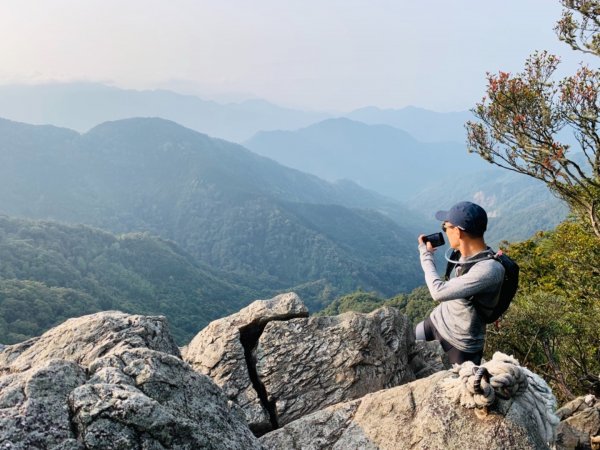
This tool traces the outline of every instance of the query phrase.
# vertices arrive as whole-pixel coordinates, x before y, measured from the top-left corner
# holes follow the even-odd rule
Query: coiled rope
[[[517,359],[496,351],[491,360],[480,366],[476,366],[471,362],[455,365],[451,371],[455,376],[444,380],[443,385],[446,392],[449,396],[466,408],[476,408],[485,414],[497,399],[510,400],[519,407],[528,412],[535,420],[542,436],[549,442],[554,441],[554,430],[560,419],[554,414],[556,407],[555,398],[546,382],[538,376],[527,369],[520,366]]]

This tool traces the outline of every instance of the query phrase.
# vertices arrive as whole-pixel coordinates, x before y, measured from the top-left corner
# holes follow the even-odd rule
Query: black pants
[[[429,317],[423,322],[425,335],[427,341],[438,340],[446,353],[451,364],[458,363],[456,364],[461,364],[466,361],[472,361],[474,364],[479,365],[483,354],[483,350],[475,353],[470,353],[459,350],[454,347],[441,337]]]

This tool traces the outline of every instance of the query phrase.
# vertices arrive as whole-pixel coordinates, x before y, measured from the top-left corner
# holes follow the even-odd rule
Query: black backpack
[[[476,309],[481,318],[488,324],[496,322],[508,308],[516,293],[518,287],[519,267],[516,262],[510,258],[501,251],[495,253],[489,248],[486,256],[490,259],[495,259],[501,263],[505,270],[504,279],[500,291],[498,303],[492,308],[488,308],[478,303],[475,295],[471,299]],[[448,280],[451,272],[458,264],[462,267],[461,275],[467,273],[470,268],[474,266],[477,262],[470,264],[459,264],[460,253],[458,250],[454,250],[449,259],[458,263],[448,262],[446,269],[445,279]]]

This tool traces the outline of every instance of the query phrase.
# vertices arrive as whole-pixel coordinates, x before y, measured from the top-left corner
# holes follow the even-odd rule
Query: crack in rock
[[[248,371],[248,374],[253,387],[257,394],[261,404],[268,414],[271,428],[258,425],[250,426],[253,433],[258,437],[268,432],[279,428],[275,401],[270,401],[268,393],[265,386],[260,379],[257,372],[256,363],[254,352],[258,344],[258,340],[263,332],[267,322],[263,324],[254,326],[250,325],[239,329],[240,340],[244,350],[244,355]]]

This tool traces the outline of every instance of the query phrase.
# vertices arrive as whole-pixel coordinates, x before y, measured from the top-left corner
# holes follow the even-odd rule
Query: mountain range
[[[363,186],[402,201],[414,211],[418,211],[427,218],[433,218],[436,210],[447,209],[459,201],[467,200],[480,204],[489,211],[490,221],[487,237],[489,244],[496,246],[503,240],[512,241],[526,239],[539,230],[552,229],[566,217],[568,210],[564,203],[554,197],[543,183],[525,176],[489,164],[476,155],[468,153],[464,145],[450,142],[442,143],[425,143],[417,140],[407,133],[388,125],[370,125],[343,118],[326,120],[296,131],[282,131],[260,132],[244,144],[252,150],[287,165],[332,180],[343,178],[354,180]]]
[[[411,106],[399,109],[383,109],[375,107],[364,107],[351,112],[344,116],[350,119],[372,125],[385,124],[406,131],[419,142],[445,142],[464,143],[466,139],[465,123],[469,120],[473,120],[475,116],[469,111],[462,111],[443,113],[428,110]]]
[[[438,180],[453,177],[455,173],[470,173],[489,168],[488,164],[477,156],[466,152],[464,145],[456,143],[425,143],[418,141],[406,132],[388,125],[370,125],[344,118],[329,119],[295,131],[267,131],[259,133],[243,144],[254,152],[273,159],[281,163],[332,181],[339,179],[350,179],[367,188],[400,200],[407,200]]]
[[[415,224],[423,222],[419,216],[401,204],[347,182],[332,184],[257,155],[238,145],[212,138],[163,119],[129,119],[101,124],[83,135],[74,131],[47,126],[36,126],[0,120],[0,212],[14,216],[88,224],[117,233],[144,231],[175,242],[199,261],[216,269],[234,273],[239,284],[260,291],[295,289],[314,307],[325,304],[337,295],[360,287],[387,295],[410,290],[422,282],[414,249]]]
[[[168,90],[144,90],[123,89],[96,83],[82,82],[78,83],[59,83],[36,85],[10,85],[0,86],[0,116],[11,120],[35,124],[49,124],[85,132],[102,122],[135,117],[159,117],[171,120],[206,134],[236,142],[248,139],[259,130],[282,129],[293,129],[305,126],[328,117],[326,113],[302,111],[281,107],[259,99],[248,100],[243,102],[224,104],[202,99],[196,96],[179,94]]]
[[[32,85],[0,85],[0,116],[15,121],[42,125],[48,124],[85,132],[102,122],[135,117],[159,117],[174,121],[197,131],[234,142],[246,141],[261,131],[296,130],[336,116],[343,117],[369,124],[386,124],[405,131],[421,142],[464,142],[465,132],[464,123],[473,117],[469,111],[441,113],[410,106],[399,109],[383,109],[368,107],[345,113],[332,114],[328,112],[306,111],[278,106],[261,99],[255,99],[234,103],[221,103],[207,100],[194,95],[186,95],[167,90],[144,90],[124,89],[99,83],[81,82]]]

